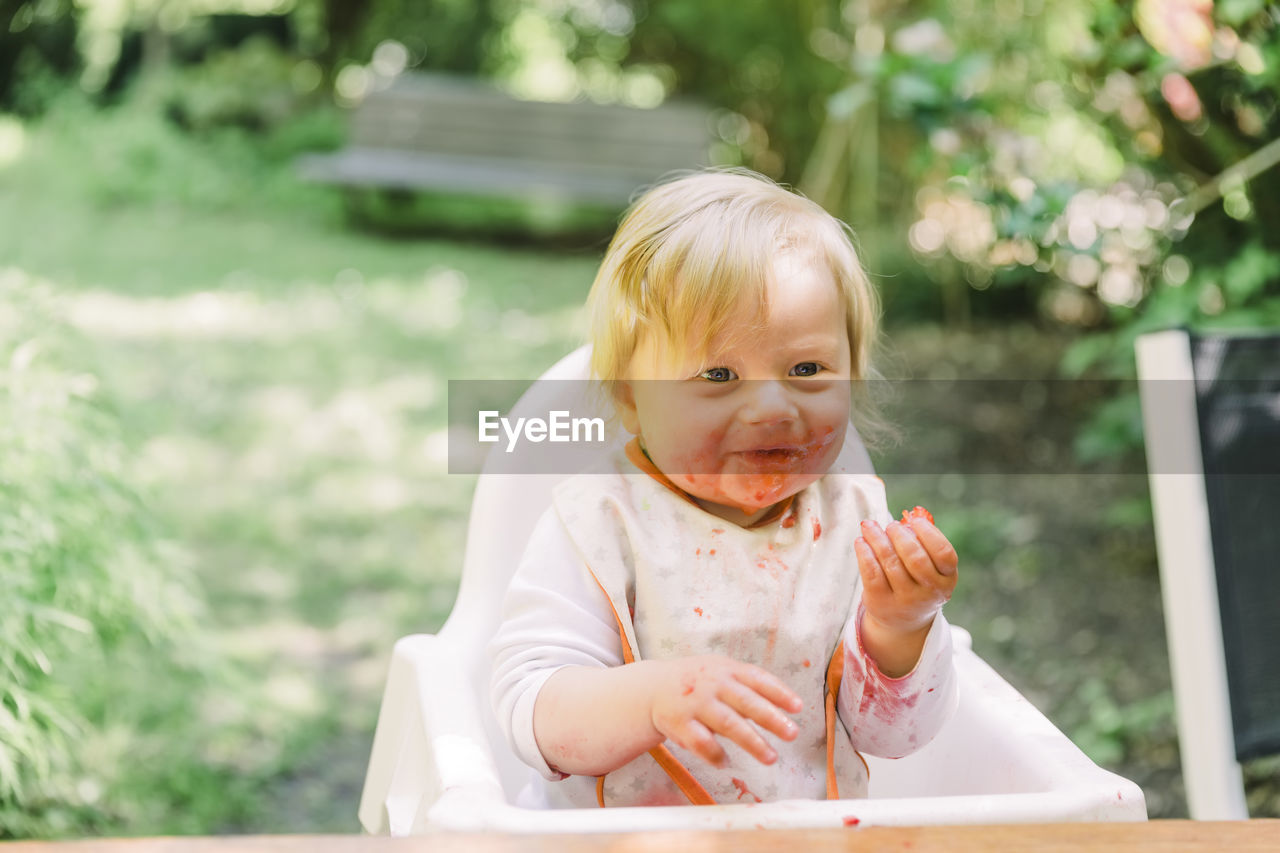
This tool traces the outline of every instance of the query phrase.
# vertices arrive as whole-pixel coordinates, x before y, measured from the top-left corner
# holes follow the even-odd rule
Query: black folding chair
[[[1247,819],[1240,761],[1280,752],[1280,330],[1263,333],[1198,333],[1177,329],[1143,335],[1135,342],[1148,465],[1184,777],[1190,814],[1196,819]]]

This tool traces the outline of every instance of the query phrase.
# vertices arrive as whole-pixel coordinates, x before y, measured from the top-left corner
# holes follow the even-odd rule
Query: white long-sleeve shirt
[[[496,716],[516,754],[546,780],[565,780],[525,795],[525,802],[583,806],[596,802],[594,777],[568,777],[547,765],[533,733],[533,710],[540,688],[563,666],[613,667],[625,662],[617,612],[635,609],[625,636],[642,659],[718,652],[764,666],[800,692],[807,709],[799,715],[800,743],[808,752],[795,758],[797,780],[776,785],[764,776],[771,772],[726,743],[736,774],[756,773],[753,789],[769,799],[823,795],[815,779],[825,768],[812,768],[820,741],[825,746],[821,685],[827,662],[812,649],[828,655],[843,641],[846,656],[836,708],[850,747],[883,758],[910,754],[931,739],[954,708],[956,697],[949,628],[939,612],[914,671],[896,680],[882,675],[860,642],[861,587],[852,545],[862,518],[888,523],[882,482],[870,475],[828,475],[799,494],[786,514],[761,527],[738,528],[671,494],[672,490],[621,456],[613,460],[614,474],[584,474],[558,489],[556,503],[538,521],[505,598],[503,622],[492,642],[492,695]],[[787,595],[800,601],[781,622],[784,640],[766,638],[760,625]],[[691,772],[712,777],[707,786],[720,801],[734,801],[726,776],[717,792],[713,769],[691,756],[681,755]],[[865,796],[866,772],[846,760],[841,796]],[[748,620],[715,628],[714,615],[731,610]],[[610,564],[614,564],[616,602],[601,591]],[[808,632],[811,622],[820,635],[789,645],[790,634]],[[723,606],[736,598],[757,601],[756,609]],[[759,633],[761,643],[740,645],[738,636]],[[823,608],[834,612],[824,621],[818,615]],[[679,600],[680,608],[666,608],[667,600]],[[668,567],[680,566],[679,578]]]

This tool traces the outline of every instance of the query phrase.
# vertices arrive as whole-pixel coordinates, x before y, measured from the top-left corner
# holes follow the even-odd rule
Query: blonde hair
[[[828,267],[838,287],[845,314],[860,433],[884,430],[861,380],[878,377],[871,364],[877,345],[881,311],[878,296],[860,262],[851,230],[814,202],[746,169],[710,169],[677,177],[648,190],[628,210],[610,244],[591,289],[587,302],[592,347],[591,371],[612,397],[617,381],[624,378],[643,334],[655,334],[660,342],[690,342],[701,359],[720,334],[731,338],[752,331],[726,328],[730,318],[741,304],[757,305],[759,323],[767,316],[766,289],[775,256],[785,251],[806,251]]]

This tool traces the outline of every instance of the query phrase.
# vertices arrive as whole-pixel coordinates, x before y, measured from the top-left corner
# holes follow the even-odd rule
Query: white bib
[[[668,659],[718,653],[762,667],[780,678],[803,699],[803,709],[794,716],[800,735],[789,743],[765,733],[780,757],[773,765],[764,765],[727,739],[719,738],[729,757],[728,767],[718,769],[671,743],[668,749],[716,802],[728,803],[828,797],[827,668],[850,620],[860,583],[854,547],[861,521],[870,517],[884,524],[888,517],[883,484],[871,475],[829,474],[800,492],[780,518],[755,528],[742,528],[709,513],[635,465],[620,451],[601,472],[587,472],[562,483],[554,493],[553,504],[577,551],[612,604],[629,657],[636,660]],[[650,752],[608,774],[598,791],[609,806],[686,804],[689,800]],[[838,719],[831,740],[831,762],[840,797],[865,797],[868,772]]]

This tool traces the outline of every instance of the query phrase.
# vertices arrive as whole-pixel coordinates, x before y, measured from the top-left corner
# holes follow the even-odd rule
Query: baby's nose
[[[798,416],[798,411],[787,389],[783,383],[773,380],[749,380],[747,399],[739,413],[740,418],[749,424],[767,424],[795,420]]]

